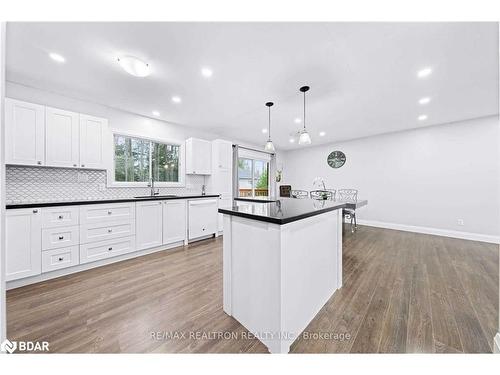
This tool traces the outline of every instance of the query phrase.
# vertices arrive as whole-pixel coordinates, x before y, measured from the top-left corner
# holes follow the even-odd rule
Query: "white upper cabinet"
[[[190,138],[186,140],[186,174],[192,174],[209,175],[211,174],[212,154],[212,146],[210,141],[199,139],[194,138]]]
[[[154,247],[161,246],[163,242],[162,240],[163,228],[162,222],[163,214],[163,202],[154,200],[156,201],[136,202],[136,244],[137,250],[140,250]]]
[[[17,209],[13,210],[7,210],[5,222],[6,244],[6,281],[8,281],[41,274],[41,245],[42,237],[41,239],[42,216],[39,209]]]
[[[222,170],[231,170],[232,168],[233,150],[232,143],[227,141],[221,140],[214,140],[213,143],[213,150],[216,149],[217,161],[217,167]]]
[[[46,107],[45,113],[46,117],[46,140],[45,144],[46,154],[46,165],[61,167],[79,167],[79,114],[77,113],[54,108]]]
[[[45,165],[45,107],[41,105],[5,98],[5,117],[6,125],[5,132],[6,136],[5,149],[5,162],[8,164],[33,165]]]
[[[80,162],[80,168],[102,169],[106,169],[105,162],[105,136],[108,123],[106,119],[80,114],[80,129],[79,138],[80,144],[79,148]]]

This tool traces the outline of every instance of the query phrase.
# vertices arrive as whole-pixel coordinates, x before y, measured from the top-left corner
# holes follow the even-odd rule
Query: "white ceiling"
[[[9,23],[7,34],[7,80],[99,103],[150,117],[154,109],[160,111],[162,120],[199,128],[257,144],[264,144],[267,136],[260,131],[267,126],[267,101],[274,101],[272,137],[278,149],[299,148],[297,144],[289,144],[290,134],[299,129],[293,119],[302,115],[302,97],[298,90],[304,83],[312,87],[308,94],[307,125],[315,144],[349,139],[490,115],[498,114],[498,27],[496,23]],[[136,78],[125,73],[115,61],[118,55],[134,55],[150,63],[153,72],[147,78]],[[425,79],[417,79],[417,70],[427,66],[432,67],[433,73]],[[66,57],[66,63],[58,64],[48,57],[48,52],[56,52]],[[200,69],[204,66],[212,67],[214,74],[209,80],[201,76]],[[429,95],[433,100],[426,106],[417,104],[418,99]],[[177,105],[170,100],[173,95],[181,96],[183,102]],[[419,114],[428,114],[428,121],[417,121]],[[323,137],[317,136],[320,131],[328,133]]]

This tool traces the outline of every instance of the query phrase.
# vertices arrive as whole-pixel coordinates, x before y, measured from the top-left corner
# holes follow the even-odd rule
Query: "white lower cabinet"
[[[82,264],[126,254],[136,250],[135,243],[135,237],[131,236],[120,239],[116,239],[85,244],[80,245],[80,263]]]
[[[126,221],[120,221],[101,224],[89,224],[81,226],[80,237],[80,244],[99,241],[116,238],[121,238],[127,236],[135,235],[135,222],[130,220]]]
[[[164,245],[186,240],[186,234],[186,200],[171,200],[163,201],[163,218],[162,222],[163,232],[163,243]]]
[[[76,246],[67,247],[58,249],[42,251],[42,272],[48,272],[69,267],[79,265],[79,248],[76,244]]]
[[[189,240],[210,235],[216,233],[218,229],[218,223],[217,210],[218,204],[217,199],[204,199],[198,200],[189,201],[188,218]]]
[[[71,226],[67,227],[60,227],[43,229],[41,234],[42,240],[42,249],[46,250],[77,245],[79,244],[79,226]]]
[[[163,227],[162,223],[163,217],[163,205],[162,201],[158,201],[136,202],[136,244],[137,250],[145,249],[160,246],[163,244]]]
[[[42,247],[41,238],[41,230],[42,222],[40,209],[18,209],[14,210],[7,210],[6,215],[5,229],[6,237],[6,281],[14,280],[41,274],[41,251]]]

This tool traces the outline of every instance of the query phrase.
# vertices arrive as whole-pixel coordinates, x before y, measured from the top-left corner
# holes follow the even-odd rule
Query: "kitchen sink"
[[[155,195],[153,196],[149,195],[146,195],[142,196],[136,196],[133,198],[157,198],[170,198],[177,197],[177,195]]]

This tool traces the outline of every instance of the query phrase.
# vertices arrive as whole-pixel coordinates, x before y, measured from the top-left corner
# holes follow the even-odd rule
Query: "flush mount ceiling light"
[[[427,119],[429,117],[426,115],[422,115],[418,116],[418,120],[420,121],[423,121]]]
[[[268,129],[264,128],[262,130],[263,135],[264,134],[268,133]]]
[[[266,143],[265,148],[264,146],[265,151],[272,152],[276,151],[272,141],[271,140],[271,107],[272,107],[274,103],[272,102],[268,102],[265,104],[268,108],[268,140]]]
[[[294,138],[290,138],[289,141],[291,143],[295,143],[295,139]]]
[[[432,68],[428,67],[427,67],[418,71],[417,74],[418,78],[424,78],[428,76],[432,73]]]
[[[152,113],[153,115],[158,117],[159,115],[160,117],[160,112],[155,110],[156,111],[152,111]]]
[[[171,100],[175,103],[181,103],[182,100],[181,99],[179,96],[173,96]]]
[[[213,75],[213,71],[209,68],[207,67],[203,67],[201,70],[202,77],[203,75],[205,78],[209,78]]]
[[[128,73],[136,77],[147,77],[150,73],[150,65],[136,57],[132,56],[121,56],[123,57],[118,57],[117,61],[124,70]]]
[[[424,97],[420,99],[419,99],[418,103],[422,105],[428,104],[431,100],[431,98],[429,97]]]
[[[54,52],[50,53],[49,52],[49,57],[53,60],[59,63],[64,63],[66,60],[63,56],[57,53],[52,53]]]
[[[311,144],[311,139],[309,134],[306,129],[306,92],[311,88],[308,86],[304,86],[299,89],[303,94],[303,129],[299,131],[299,142],[298,140],[299,145],[307,145]]]
[[[296,118],[295,117],[294,122],[297,124],[301,123],[302,120],[300,118]]]
[[[321,137],[322,137],[326,135],[326,132],[322,131],[319,133],[320,138]]]

